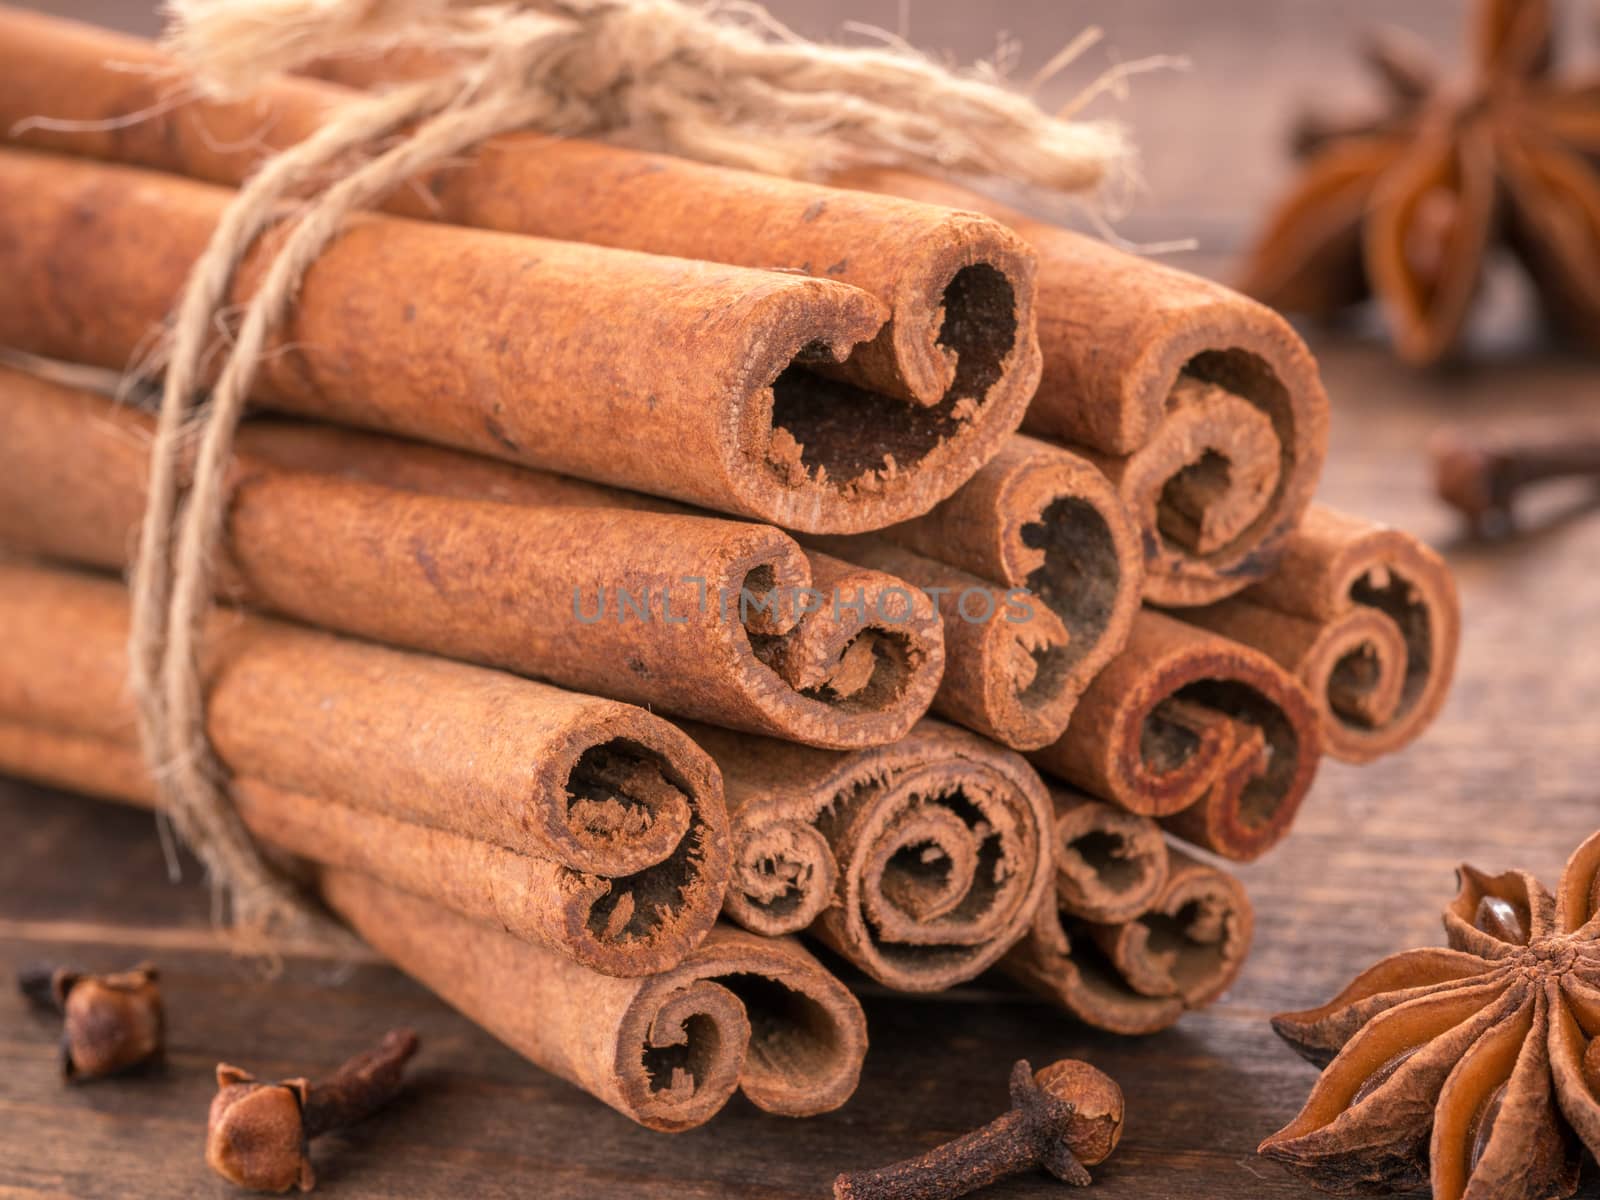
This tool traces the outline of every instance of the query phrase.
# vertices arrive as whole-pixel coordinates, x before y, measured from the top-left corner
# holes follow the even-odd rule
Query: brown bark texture
[[[1067,672],[1061,668],[1071,645],[1071,633],[1051,609],[1021,589],[1011,589],[911,551],[874,533],[844,538],[818,538],[811,544],[858,566],[904,580],[936,603],[944,635],[945,669],[931,706],[934,713],[1016,750],[1035,749],[1053,742],[1064,731],[1076,697],[1066,688]]]
[[[1417,537],[1315,504],[1285,546],[1279,571],[1237,596],[1213,606],[1183,611],[1183,618],[1265,652],[1302,682],[1318,706],[1328,754],[1362,764],[1405,747],[1430,725],[1444,703],[1454,671],[1460,635],[1460,606],[1454,578],[1447,564]]]
[[[1036,765],[1099,798],[1110,800],[1133,812],[1158,818],[1167,831],[1227,858],[1248,861],[1259,856],[1286,836],[1314,777],[1321,752],[1321,732],[1316,710],[1303,686],[1264,653],[1145,608],[1136,617],[1128,646],[1090,683],[1062,739],[1030,756]]]
[[[219,609],[207,630],[207,735],[231,782],[241,819],[265,843],[334,866],[367,871],[601,971],[640,976],[676,963],[706,936],[720,908],[729,868],[726,815],[717,768],[681,731],[642,710],[477,668],[375,646]],[[0,769],[145,806],[153,801],[126,686],[127,598],[114,581],[10,562],[0,570]]]
[[[792,939],[759,937],[719,924],[695,948],[642,978],[605,975],[541,943],[518,937],[515,897],[494,894],[504,882],[488,859],[454,855],[434,837],[382,840],[383,868],[372,871],[346,853],[345,830],[325,823],[326,803],[276,791],[254,780],[234,780],[235,795],[252,830],[274,847],[330,865],[311,872],[325,900],[381,952],[531,1061],[564,1077],[651,1129],[674,1131],[700,1124],[720,1109],[737,1085],[758,1106],[781,1115],[804,1116],[836,1108],[853,1092],[867,1044],[865,1022],[855,998]],[[0,771],[119,802],[154,806],[153,790],[136,750],[101,736],[66,733],[0,718]],[[316,842],[283,836],[297,805],[317,808]],[[435,864],[427,890],[406,887],[405,855]],[[487,892],[493,909],[485,915],[482,898],[462,904],[452,890]]]
[[[757,1107],[775,1114],[800,1118],[836,1109],[854,1092],[867,1046],[865,1019],[856,998],[792,938],[764,938],[721,924],[677,966],[644,980],[608,977],[357,873],[326,870],[320,879],[324,900],[376,949],[525,1057],[570,1081],[635,1121],[656,1131],[675,1132],[697,1127],[719,1112],[737,1088]]]
[[[655,260],[664,292],[635,275],[646,259],[537,244],[499,273],[482,266],[504,239],[485,240],[450,273],[448,249],[413,260],[438,238],[412,234],[375,272],[387,276],[409,263],[449,302],[435,306],[367,304],[368,319],[387,329],[376,349],[424,346],[472,293],[486,317],[514,292],[524,300],[462,354],[409,373],[427,398],[466,372],[487,398],[424,432],[437,439],[806,529],[861,530],[924,511],[980,466],[1018,422],[1040,374],[1033,316],[1033,255],[1000,223],[970,212],[766,177],[570,139],[515,133],[395,191],[385,207],[399,215],[700,262],[698,267]],[[68,22],[0,9],[0,128],[23,145],[149,167],[231,186],[242,182],[268,153],[301,141],[356,93],[307,80],[282,80],[262,94],[227,103],[185,97],[183,74],[149,43]],[[570,453],[585,432],[605,450],[580,465]],[[654,448],[631,456],[616,444],[616,427]],[[193,257],[185,239],[172,237],[152,257]],[[554,332],[537,351],[521,345],[527,328]],[[430,418],[391,394],[412,429]],[[685,440],[650,435],[678,421]],[[289,344],[315,330],[302,315]],[[137,190],[134,176],[117,174],[112,185]],[[348,258],[353,233],[328,255]],[[573,436],[549,432],[561,414]],[[321,265],[312,286],[338,274]]]
[[[901,172],[858,172],[838,181],[851,186],[984,211],[1013,226],[1039,253],[1037,311],[1044,374],[1022,427],[1031,434],[1078,449],[1096,461],[1115,482],[1143,530],[1147,599],[1163,606],[1185,606],[1217,601],[1268,575],[1310,501],[1326,452],[1328,405],[1315,362],[1301,340],[1277,313],[1220,285],[1126,253],[1101,241],[1022,216],[972,192]]]
[[[878,296],[893,314],[881,331],[837,369],[840,376],[866,388],[934,405],[960,385],[963,395],[1028,394],[1037,382],[1039,356],[1031,322],[1033,255],[1019,237],[998,221],[944,206],[805,183],[577,139],[522,133],[498,136],[466,161],[439,167],[388,197],[384,206],[395,215],[747,267],[796,271],[838,280]],[[0,118],[18,144],[167,171],[236,187],[272,152],[300,142],[358,94],[346,88],[303,78],[281,78],[256,95],[237,100],[212,99],[191,88],[179,65],[148,41],[37,14],[0,9],[6,48],[0,52]],[[115,128],[91,129],[26,124],[35,115],[62,121],[114,123]]]
[[[1019,756],[942,722],[926,720],[895,745],[850,753],[830,752],[697,726],[692,732],[723,770],[734,831],[736,864],[724,910],[734,921],[758,933],[773,935],[807,930],[884,985],[907,991],[934,991],[974,977],[993,963],[1021,936],[1053,880],[1049,799],[1038,777]]]
[[[1096,877],[1100,891],[1128,896],[1145,891],[1152,879],[1158,884],[1139,913],[1108,922],[1099,903],[1084,904],[1079,888],[1068,884],[1064,867],[1060,885],[1040,906],[1027,936],[1002,960],[1003,971],[1089,1025],[1123,1034],[1149,1034],[1170,1027],[1186,1012],[1209,1005],[1231,985],[1243,967],[1254,931],[1253,909],[1241,883],[1222,869],[1199,861],[1163,842],[1153,822],[1096,801],[1075,801],[1058,794],[1057,806],[1078,832],[1076,847],[1067,847],[1065,861],[1080,860],[1072,874]],[[1144,823],[1142,832],[1127,827],[1130,820]]]
[[[929,600],[894,579],[803,552],[789,536],[769,526],[665,511],[637,511],[626,494],[446,451],[323,427],[246,429],[225,521],[226,555],[219,587],[228,597],[323,627],[492,667],[710,722],[841,749],[893,741],[924,713],[939,683],[944,649],[938,617]],[[118,570],[134,549],[144,501],[152,420],[130,407],[0,367],[0,542]],[[395,465],[406,446],[417,461],[409,475]]]
[[[1137,528],[1116,491],[1099,469],[1082,457],[1030,437],[1016,435],[970,481],[926,515],[873,534],[818,542],[846,559],[892,572],[936,596],[945,625],[948,666],[933,711],[1015,749],[1034,750],[1058,739],[1086,685],[1125,644],[1141,598],[1143,567]]]
[[[919,514],[950,493],[997,450],[1020,416],[959,402],[929,408],[827,379],[796,363],[838,359],[877,328],[883,306],[866,292],[830,280],[375,216],[354,217],[307,274],[262,366],[252,395],[260,405],[428,440],[804,530],[853,533]],[[0,269],[13,284],[0,294],[0,338],[24,351],[121,369],[151,344],[232,193],[137,169],[9,150],[0,153],[0,202],[9,216],[0,244]],[[231,299],[247,300],[281,228],[250,254]]]
[[[1055,815],[1054,829],[1055,891],[1057,907],[1075,917],[1111,926],[1133,919],[1150,908],[1167,883],[1170,856],[1159,825],[1152,819],[1059,786],[1050,787]]]
[[[799,614],[789,642],[774,641],[767,608],[752,612],[747,631],[758,662],[735,641],[745,673],[769,664],[817,702],[832,704],[831,725],[873,723],[854,745],[887,743],[879,707],[902,733],[936,687],[932,711],[1016,749],[1036,748],[1059,738],[1083,684],[1123,641],[1138,603],[1138,565],[1119,503],[1096,471],[1064,452],[1022,439],[998,457],[996,476],[982,487],[1007,503],[1003,515],[987,520],[972,496],[918,535],[930,549],[941,543],[936,528],[949,527],[948,556],[1009,574],[1009,588],[927,557],[878,535],[806,538],[814,588],[828,597],[818,612]],[[244,426],[238,444],[247,453],[279,466],[419,491],[538,507],[583,506],[666,513],[687,511],[672,502],[530,470],[412,442],[290,421],[266,420]],[[720,724],[816,745],[848,748],[842,736],[801,720],[803,705],[785,693],[783,720],[752,728],[773,703],[753,687],[745,690],[760,711],[684,713],[682,698],[644,693],[642,682],[605,675],[573,681],[587,688]],[[769,582],[786,596],[806,580],[774,563]],[[679,659],[654,669],[646,682],[670,685]],[[924,591],[935,593],[942,622],[942,680],[939,630]],[[1031,582],[1045,589],[1035,599],[1009,595]],[[615,595],[603,616],[608,623],[624,614]],[[1035,541],[1044,542],[1045,563],[1031,570]],[[595,599],[586,595],[584,612],[594,616]],[[722,612],[713,580],[711,609]],[[739,591],[731,572],[722,591]],[[861,568],[850,574],[835,553]],[[664,571],[663,583],[677,585],[680,577]],[[738,623],[737,605],[722,625]]]

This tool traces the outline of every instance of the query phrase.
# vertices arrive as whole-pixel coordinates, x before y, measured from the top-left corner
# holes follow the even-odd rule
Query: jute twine
[[[884,47],[842,48],[802,41],[754,3],[726,1],[693,7],[677,0],[551,0],[495,5],[430,0],[173,0],[168,45],[204,88],[223,95],[248,93],[270,76],[324,57],[412,50],[440,56],[441,73],[354,101],[311,138],[269,159],[237,194],[188,279],[162,352],[165,372],[150,460],[149,497],[132,577],[131,683],[138,707],[143,749],[174,827],[205,865],[237,929],[297,937],[327,936],[322,920],[264,859],[227,798],[224,774],[207,747],[199,656],[226,504],[231,447],[259,363],[308,269],[353,211],[371,206],[394,187],[503,131],[527,128],[563,135],[626,133],[630,143],[718,163],[797,177],[868,163],[963,175],[993,175],[1062,193],[1100,188],[1127,163],[1127,150],[1116,128],[1055,118],[984,70],[957,73],[887,39]],[[282,218],[292,198],[295,215],[244,310],[230,312],[226,300],[242,260],[259,237]],[[219,326],[227,331],[220,372],[205,398],[201,386]]]

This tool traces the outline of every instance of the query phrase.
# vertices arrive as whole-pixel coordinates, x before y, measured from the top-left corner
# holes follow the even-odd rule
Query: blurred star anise
[[[1399,356],[1418,365],[1436,362],[1456,346],[1480,282],[1486,257],[1502,243],[1521,260],[1553,320],[1589,345],[1600,346],[1600,74],[1565,80],[1552,75],[1554,20],[1550,0],[1479,0],[1470,33],[1470,72],[1464,81],[1443,82],[1425,47],[1391,31],[1374,37],[1366,55],[1384,85],[1386,108],[1375,116],[1354,120],[1307,119],[1296,136],[1296,150],[1305,161],[1298,181],[1270,218],[1245,267],[1240,289],[1283,310],[1323,317],[1377,294]]]
[[[1336,999],[1321,1008],[1274,1018],[1275,1030],[1306,1057],[1326,1067],[1298,1117],[1259,1148],[1332,1192],[1398,1191],[1431,1182],[1433,1200],[1534,1200],[1573,1193],[1582,1146],[1600,1151],[1600,899],[1600,833],[1572,854],[1553,898],[1536,880],[1518,871],[1492,877],[1463,866],[1459,894],[1443,914],[1450,949],[1418,949],[1388,957],[1356,978]]]

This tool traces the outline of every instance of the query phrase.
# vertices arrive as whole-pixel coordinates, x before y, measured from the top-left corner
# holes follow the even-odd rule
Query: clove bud
[[[63,1073],[69,1081],[81,1081],[115,1074],[160,1061],[163,1055],[165,1022],[157,968],[146,962],[124,972],[92,974],[61,967],[33,967],[18,973],[19,990],[36,1005],[53,1009],[63,1015],[61,1057]]]
[[[358,1123],[392,1100],[400,1088],[405,1065],[418,1049],[418,1036],[409,1029],[389,1031],[376,1048],[350,1059],[326,1079],[312,1083],[301,1077],[263,1084],[247,1071],[221,1062],[217,1066],[218,1091],[210,1106],[206,1148],[206,1163],[227,1181],[245,1189],[282,1193],[296,1186],[304,1192],[315,1186],[315,1175],[309,1160],[309,1141],[321,1134]]]
[[[1600,430],[1591,423],[1573,427],[1564,434],[1514,439],[1472,435],[1447,429],[1435,435],[1432,447],[1436,494],[1465,518],[1473,536],[1508,535],[1516,531],[1514,502],[1530,486],[1557,479],[1584,479],[1600,483]]]
[[[988,1125],[918,1157],[875,1170],[840,1175],[834,1183],[835,1200],[950,1200],[1025,1170],[1042,1168],[1069,1185],[1086,1186],[1092,1181],[1086,1167],[1106,1160],[1120,1141],[1124,1112],[1123,1092],[1113,1079],[1084,1061],[1064,1059],[1033,1073],[1025,1061],[1015,1063],[1010,1083],[1012,1109]]]

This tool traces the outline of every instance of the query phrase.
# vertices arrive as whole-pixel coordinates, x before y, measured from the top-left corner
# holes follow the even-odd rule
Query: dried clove
[[[316,1184],[309,1158],[309,1141],[321,1134],[358,1123],[388,1103],[399,1092],[404,1068],[419,1046],[415,1031],[404,1029],[387,1032],[378,1046],[347,1061],[326,1079],[312,1083],[301,1077],[265,1084],[244,1070],[221,1062],[217,1066],[218,1091],[210,1106],[205,1160],[212,1169],[237,1187],[281,1193],[295,1187],[307,1192]]]
[[[124,972],[93,974],[62,967],[41,966],[23,969],[18,976],[19,990],[34,1004],[55,1010],[63,1016],[61,1055],[63,1074],[70,1081],[81,1081],[115,1074],[160,1061],[163,1055],[165,1022],[157,969],[152,963],[142,963]]]
[[[1434,437],[1432,448],[1436,494],[1449,505],[1461,512],[1474,536],[1508,535],[1516,531],[1513,503],[1525,488],[1533,484],[1565,478],[1588,479],[1600,484],[1600,431],[1588,426],[1565,437],[1498,441],[1454,431],[1443,431]]]
[[[839,1175],[834,1184],[834,1200],[950,1200],[1030,1168],[1040,1167],[1073,1186],[1086,1186],[1092,1181],[1086,1167],[1107,1159],[1121,1138],[1124,1110],[1123,1094],[1114,1079],[1080,1060],[1063,1059],[1034,1073],[1025,1060],[1014,1064],[1010,1082],[1012,1109],[986,1126],[913,1159],[877,1169]]]

